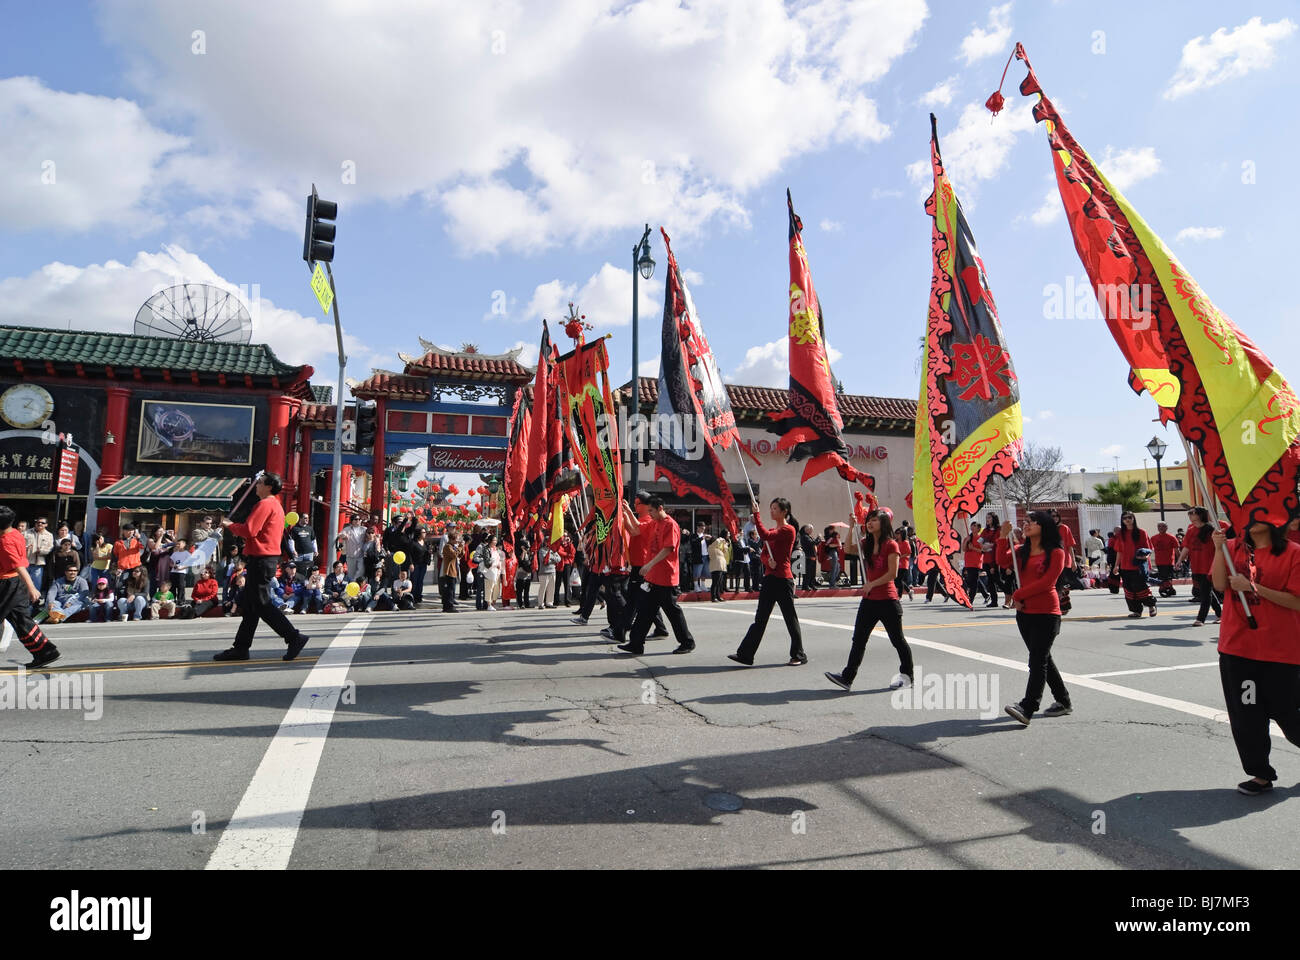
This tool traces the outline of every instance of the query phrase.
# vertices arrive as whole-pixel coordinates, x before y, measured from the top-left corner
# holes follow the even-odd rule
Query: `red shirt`
[[[218,585],[215,578],[209,577],[207,579],[196,581],[191,593],[192,598],[195,603],[215,600],[218,592]]]
[[[910,544],[906,539],[894,541],[898,547],[900,555],[900,567],[904,565],[910,558],[912,551]]]
[[[976,534],[970,537],[964,547],[964,566],[978,568],[983,567],[983,552],[980,545],[982,541],[982,534]]]
[[[650,548],[653,535],[654,518],[649,515],[637,518],[638,526],[638,532],[631,540],[629,546],[629,560],[632,566],[640,568],[654,555]]]
[[[1300,665],[1300,611],[1290,610],[1261,597],[1250,606],[1258,625],[1256,630],[1250,630],[1236,593],[1225,595],[1218,647],[1219,652],[1255,660]],[[1238,572],[1249,575],[1258,585],[1300,596],[1300,545],[1290,541],[1281,556],[1273,556],[1271,548],[1256,549],[1253,569],[1248,564],[1248,555],[1244,542],[1229,542],[1233,560]]]
[[[763,526],[761,518],[756,515],[753,517],[759,537],[770,546],[770,559],[768,549],[761,550],[765,574],[780,577],[784,579],[793,579],[794,575],[790,564],[790,558],[796,538],[795,528],[787,522],[774,530],[769,530]]]
[[[28,566],[27,557],[26,540],[12,525],[4,533],[0,540],[0,578],[9,578],[17,575],[17,570]]]
[[[670,553],[653,566],[642,570],[645,581],[658,586],[671,587],[679,585],[679,564],[678,559],[681,531],[676,521],[669,516],[661,520],[653,520],[651,544],[647,560],[651,559],[662,550],[667,549]]]
[[[285,526],[283,508],[277,496],[268,496],[258,501],[251,511],[245,523],[231,523],[230,528],[231,532],[245,540],[243,555],[253,557],[278,557],[281,552],[281,543]]]
[[[1199,535],[1200,527],[1186,534],[1184,545],[1188,552],[1190,572],[1194,575],[1209,575],[1213,561],[1215,549],[1212,538],[1207,536],[1203,543]]]
[[[129,541],[121,540],[116,541],[113,551],[114,558],[117,566],[120,570],[131,570],[141,565],[140,556],[142,544],[138,536],[132,536]]]
[[[1137,537],[1136,542],[1128,535],[1127,531],[1122,532],[1116,539],[1116,547],[1119,569],[1124,570],[1137,570],[1138,566],[1135,556],[1137,550],[1143,548],[1150,548],[1151,544],[1147,534],[1143,531],[1136,530]]]
[[[1012,601],[1020,601],[1024,604],[1022,612],[1030,614],[1061,614],[1060,605],[1056,589],[1056,583],[1065,567],[1065,551],[1057,547],[1048,554],[1031,555],[1027,564],[1021,569],[1020,578],[1021,586],[1012,595]]]
[[[980,535],[981,544],[985,544],[993,548],[989,550],[984,550],[981,546],[982,556],[982,563],[986,564],[994,562],[996,554],[996,546],[997,542],[1000,537],[1000,531],[994,528],[985,528]]]
[[[567,542],[561,541],[557,548],[557,550],[562,560],[562,566],[571,566],[574,562],[576,554],[576,549],[572,541]]]
[[[1074,549],[1076,542],[1071,529],[1066,523],[1062,522],[1058,527],[1061,539],[1061,546],[1065,555],[1065,568],[1072,568],[1073,564]]]
[[[889,539],[884,542],[881,548],[866,565],[867,572],[866,577],[868,582],[886,574],[889,556],[900,554],[899,545],[896,541]],[[876,586],[865,597],[871,600],[897,600],[899,596],[895,581],[892,579],[885,584]]]
[[[1004,537],[1000,537],[997,542],[995,554],[997,566],[1003,569],[1011,569],[1013,564],[1011,553],[1011,542],[1009,538]]]
[[[1151,538],[1152,548],[1154,552],[1155,561],[1158,566],[1165,566],[1172,565],[1178,545],[1176,537],[1167,533],[1158,533]]]

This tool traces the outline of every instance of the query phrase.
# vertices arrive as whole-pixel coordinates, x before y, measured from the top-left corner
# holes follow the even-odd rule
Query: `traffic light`
[[[312,193],[307,199],[307,207],[303,254],[303,259],[310,264],[316,261],[332,262],[334,255],[333,243],[336,231],[336,224],[332,222],[337,218],[337,203],[319,198],[313,183]]]
[[[377,406],[372,402],[358,401],[356,411],[356,447],[357,451],[373,448],[377,430]]]

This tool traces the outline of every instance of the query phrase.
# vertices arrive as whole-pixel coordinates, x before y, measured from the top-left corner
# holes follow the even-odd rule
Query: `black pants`
[[[606,600],[606,612],[607,624],[614,634],[616,642],[621,643],[625,641],[622,626],[625,621],[626,610],[630,606],[628,592],[629,575],[625,573],[611,573],[599,576],[598,593],[600,586],[604,588]]]
[[[245,558],[247,563],[245,588],[241,598],[242,611],[240,624],[233,645],[235,649],[246,651],[250,649],[259,619],[272,628],[287,644],[300,636],[299,632],[290,622],[283,612],[272,605],[270,597],[270,583],[274,579],[277,562],[277,557],[250,557]]]
[[[1029,652],[1029,674],[1025,696],[1019,704],[1026,715],[1032,715],[1039,707],[1045,683],[1049,687],[1056,701],[1065,706],[1071,705],[1069,693],[1051,656],[1051,648],[1059,631],[1061,619],[1057,614],[1029,614],[1017,611],[1016,618],[1017,626]]]
[[[1176,596],[1176,591],[1171,582],[1173,578],[1174,570],[1172,564],[1157,564],[1157,574],[1161,580],[1160,591],[1161,596],[1167,597]]]
[[[1223,596],[1213,589],[1211,578],[1208,574],[1193,574],[1192,578],[1199,591],[1200,605],[1196,620],[1204,623],[1208,612],[1212,605],[1216,617],[1222,615],[1221,601]]]
[[[425,581],[427,574],[428,564],[414,564],[412,577],[413,585],[412,594],[413,600],[417,603],[423,603],[423,592]]]
[[[810,556],[805,559],[805,568],[803,589],[808,590],[817,590],[816,575],[816,562],[815,557]],[[764,576],[764,584],[768,577]],[[760,584],[760,594],[762,590],[762,586]]]
[[[583,572],[580,605],[577,615],[587,620],[591,616],[599,599],[601,588],[607,586],[608,580],[607,575],[593,573],[589,570]]]
[[[947,600],[949,597],[944,585],[939,567],[936,565],[929,570],[926,576],[926,597],[927,601],[931,600],[936,590]]]
[[[1000,578],[998,568],[995,563],[986,563],[983,567],[987,582],[990,595],[990,605],[998,605],[998,586]]]
[[[456,608],[455,601],[457,578],[450,576],[443,576],[439,578],[439,591],[443,612],[455,612]]]
[[[613,632],[618,636],[622,636],[632,629],[644,591],[640,590],[640,584],[644,581],[640,574],[640,566],[633,566],[625,589],[626,601],[621,612],[622,620],[616,625],[612,626]],[[656,609],[653,616],[653,625],[656,632],[662,634],[667,634],[668,630],[660,611]]]
[[[804,657],[801,630],[796,611],[793,581],[769,573],[762,581],[755,618],[736,652],[743,661],[752,662],[764,635],[773,606],[780,607],[790,638],[790,659]]]
[[[517,577],[515,581],[516,599],[517,606],[520,608],[527,608],[530,606],[529,597],[531,585],[530,575],[522,577]]]
[[[845,560],[849,578],[850,586],[856,586],[858,583],[858,575],[859,559],[857,555],[851,554],[847,554]],[[907,576],[906,568],[904,565],[901,575]]]
[[[554,605],[558,606],[560,602],[561,587],[562,587],[564,596],[563,602],[565,606],[571,605],[570,573],[572,569],[572,565],[565,565],[557,568],[553,601]]]
[[[905,569],[900,568],[899,576],[894,580],[896,588],[899,592],[900,596],[906,592],[910,599],[912,592],[908,574]]]
[[[860,603],[855,622],[851,648],[847,664],[840,676],[847,684],[852,684],[863,659],[866,645],[877,623],[884,625],[888,636],[899,656],[899,673],[911,678],[914,671],[912,655],[902,630],[902,608],[899,600],[872,600],[864,597]]]
[[[725,571],[718,571],[716,572],[711,572],[711,599],[716,600],[721,600],[725,585],[725,579],[726,575]]]
[[[981,595],[987,597],[987,592],[980,579],[982,569],[968,566],[963,569],[963,586],[968,598],[972,603],[977,592]]]
[[[1269,720],[1277,722],[1287,740],[1300,747],[1300,665],[1261,661],[1220,653],[1220,670],[1222,685],[1232,733],[1244,770],[1248,775],[1271,781],[1277,780],[1276,770],[1269,764],[1271,741]],[[1249,696],[1244,685],[1251,684]]]
[[[9,623],[28,652],[34,655],[41,654],[53,646],[31,616],[31,601],[25,584],[19,576],[0,579],[0,619]]]
[[[673,634],[679,645],[694,647],[695,642],[678,601],[679,588],[650,584],[648,592],[637,587],[636,613],[628,643],[637,652],[643,652],[645,639],[652,623],[662,609],[672,627]]]

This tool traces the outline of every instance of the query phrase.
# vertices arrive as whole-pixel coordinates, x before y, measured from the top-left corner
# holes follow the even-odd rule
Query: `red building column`
[[[122,479],[127,439],[131,389],[120,386],[106,387],[107,403],[104,427],[104,443],[102,447],[101,471],[96,488],[101,490]],[[97,512],[97,527],[103,531],[115,530],[118,524],[118,510],[100,508]],[[111,433],[114,442],[109,443],[108,438]]]
[[[381,397],[376,399],[376,433],[373,449],[372,482],[370,511],[377,518],[382,516],[387,494],[385,478],[386,461],[385,446],[386,418],[386,398]]]
[[[289,398],[289,417],[281,440],[285,450],[285,470],[283,474],[283,501],[288,511],[297,501],[297,493],[300,452],[294,449],[294,438],[297,431],[292,425],[297,418],[303,402],[297,398]]]
[[[312,486],[311,456],[312,452],[312,428],[304,427],[300,429],[300,442],[303,449],[298,455],[297,504],[296,509],[301,514],[309,511]]]
[[[278,474],[284,481],[288,447],[288,425],[290,417],[292,398],[285,396],[270,397],[270,408],[267,443],[267,471]],[[280,499],[284,500],[283,491]]]

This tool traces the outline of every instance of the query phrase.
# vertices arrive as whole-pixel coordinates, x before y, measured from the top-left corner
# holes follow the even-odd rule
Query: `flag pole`
[[[1191,459],[1192,451],[1183,437],[1185,449],[1189,455],[1189,463],[1202,497],[1206,504],[1217,531],[1220,522],[1218,497],[1210,497],[1199,461]],[[1237,590],[1237,594],[1250,629],[1257,629],[1257,624],[1243,591]],[[1235,576],[1237,572],[1226,541],[1222,548],[1230,576]],[[1249,536],[1249,531],[1239,531],[1239,535]],[[1213,590],[1212,582],[1209,589]]]
[[[743,450],[742,452],[740,442],[738,438],[733,446],[741,465],[751,504],[758,507],[757,501],[744,459]],[[770,543],[764,539],[763,548],[770,561],[775,564],[774,556],[771,551]],[[756,516],[751,518],[757,523],[762,519]],[[796,544],[798,541],[798,533],[796,529]]]

